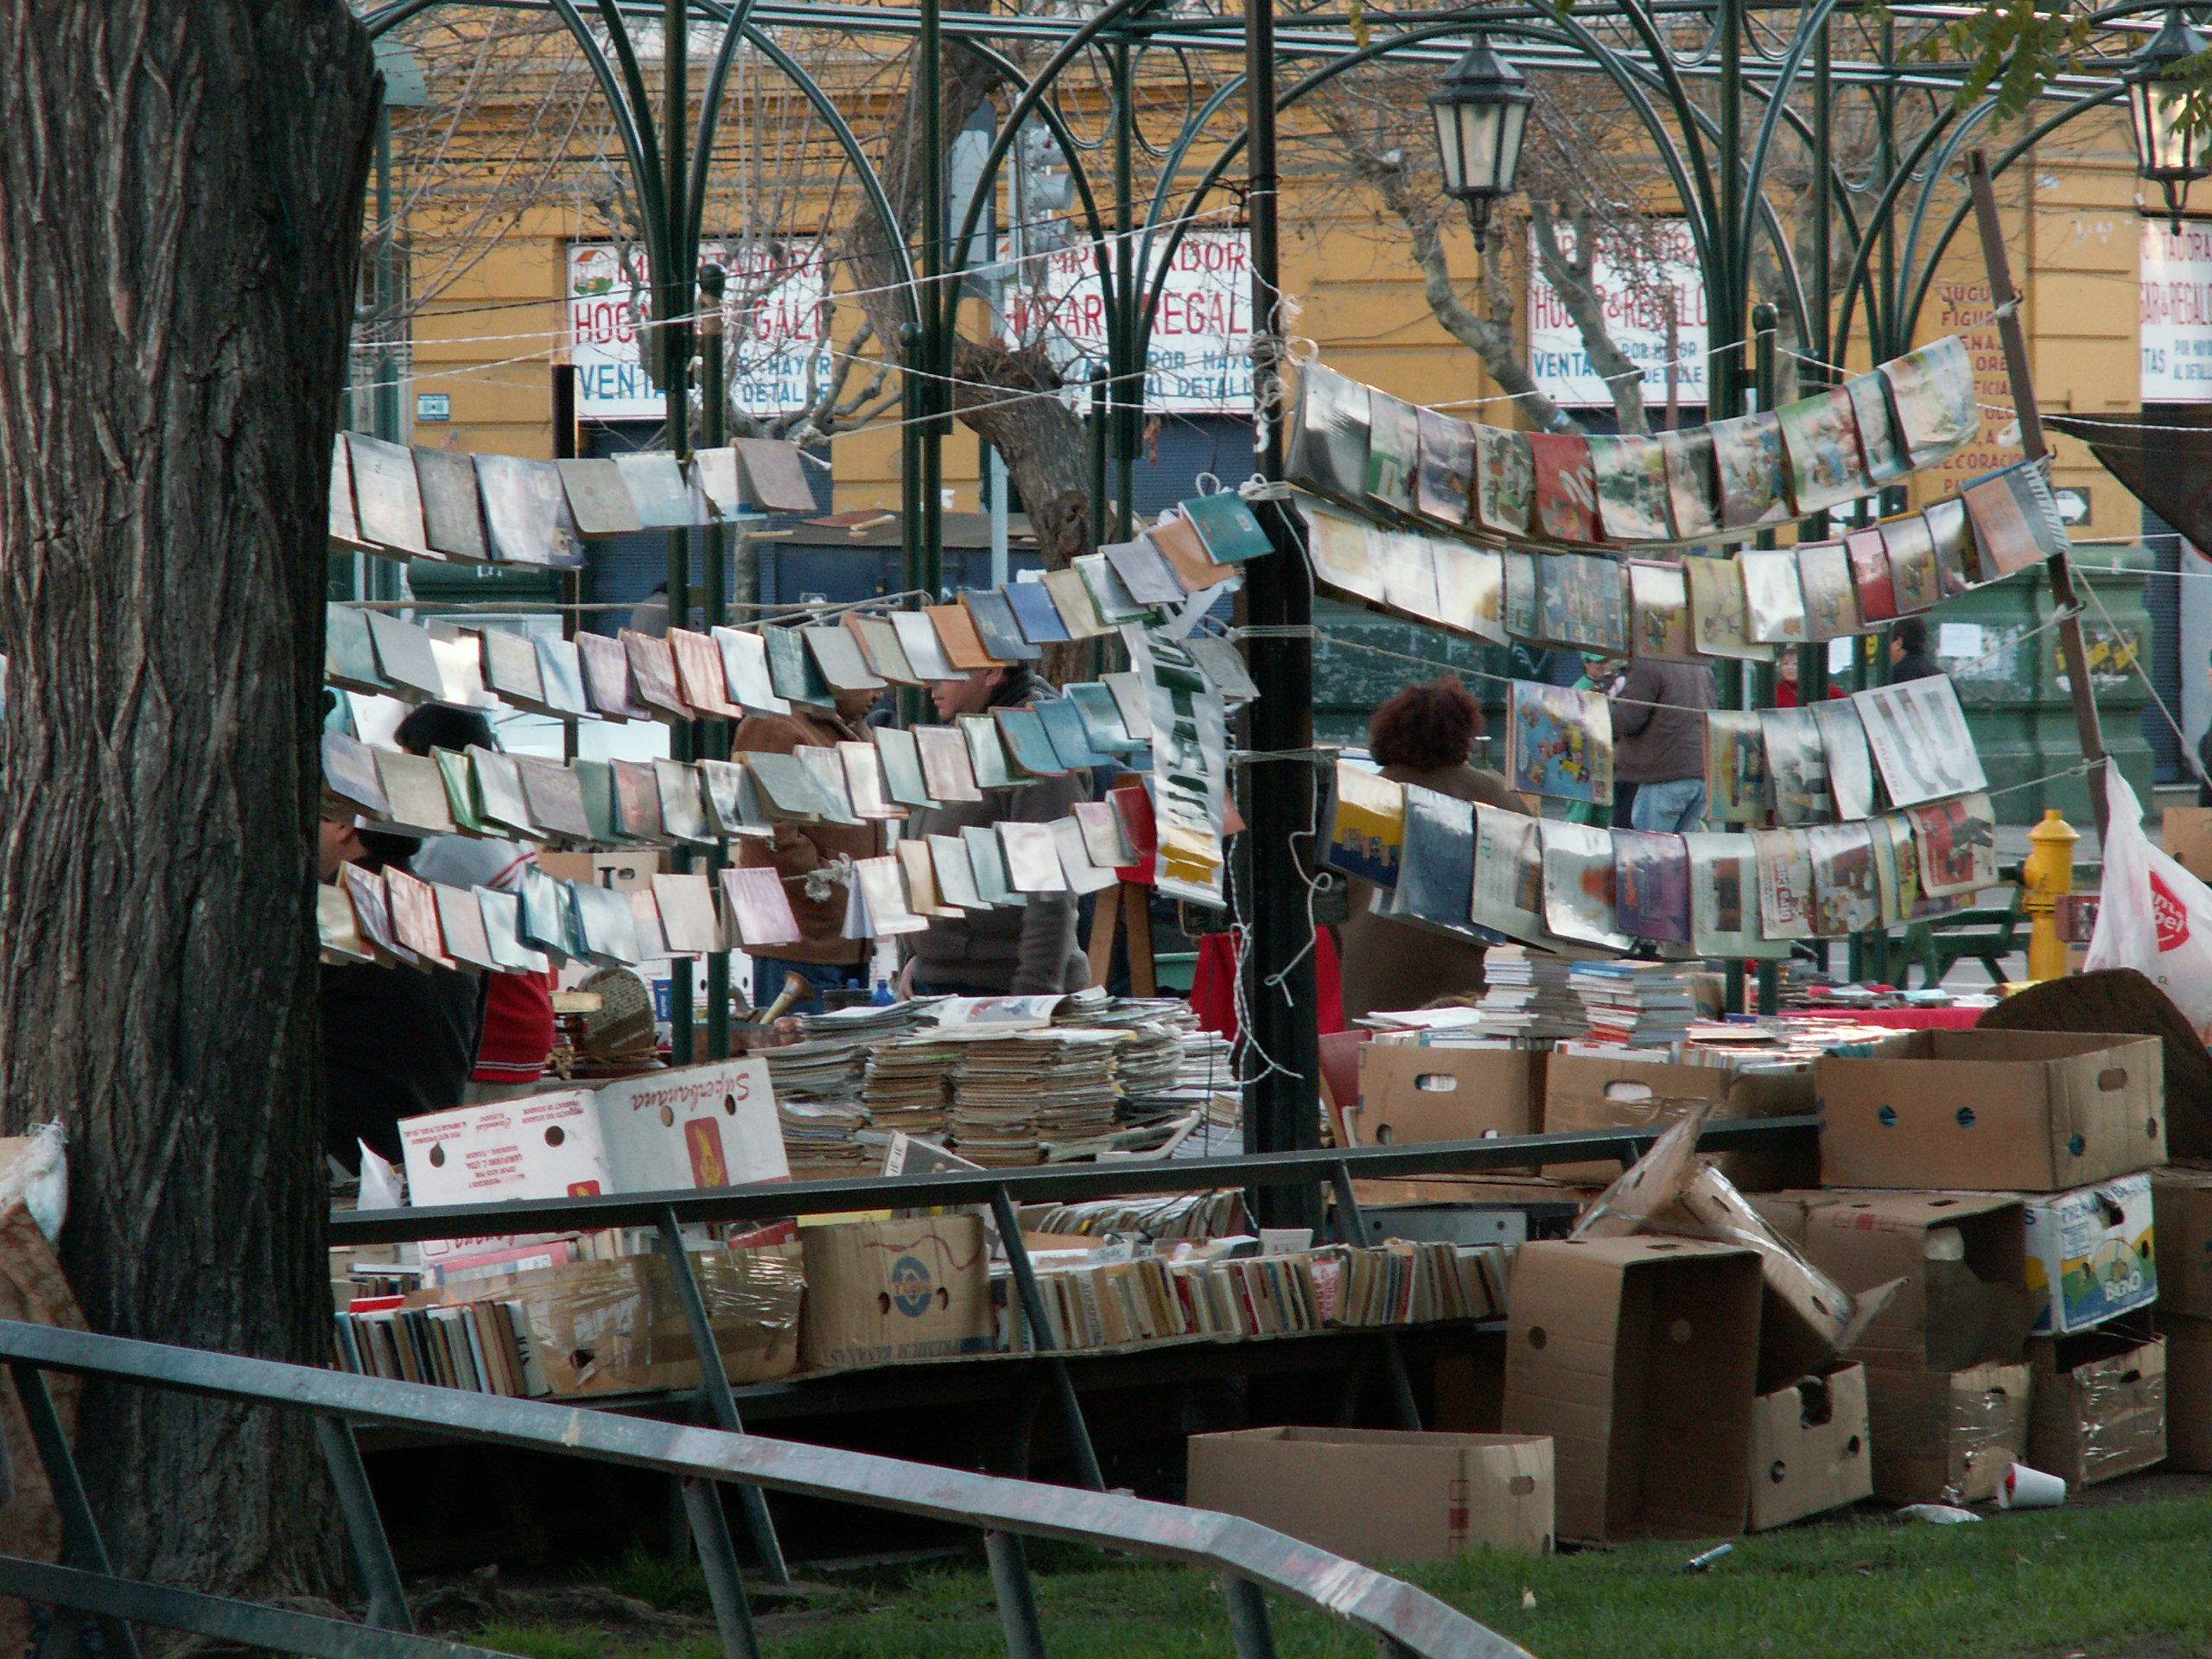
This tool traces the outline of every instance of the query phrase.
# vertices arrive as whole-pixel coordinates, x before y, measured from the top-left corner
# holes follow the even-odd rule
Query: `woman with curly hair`
[[[1376,888],[1355,879],[1351,883],[1351,918],[1342,929],[1341,960],[1344,1017],[1348,1022],[1372,1012],[1415,1009],[1440,998],[1476,991],[1484,986],[1484,946],[1456,939],[1375,912]],[[1528,806],[1500,774],[1471,765],[1473,741],[1484,729],[1481,709],[1456,676],[1447,675],[1397,693],[1377,709],[1370,723],[1368,747],[1385,778],[1469,801],[1524,811]]]

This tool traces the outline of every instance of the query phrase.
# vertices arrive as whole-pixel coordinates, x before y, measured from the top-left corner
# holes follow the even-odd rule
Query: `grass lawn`
[[[1892,1521],[1875,1512],[1747,1539],[1703,1575],[1681,1571],[1697,1545],[1640,1544],[1539,1560],[1489,1555],[1405,1569],[1405,1574],[1543,1659],[1717,1659],[1717,1656],[1774,1655],[1793,1659],[1966,1659],[1982,1655],[2035,1655],[2048,1659],[2180,1659],[2212,1645],[2212,1492],[1987,1518],[1950,1527]],[[1032,1548],[1047,1646],[1055,1659],[1232,1659],[1225,1623],[1212,1580],[1198,1572],[1114,1561],[1046,1544]],[[979,1547],[973,1567],[938,1569],[823,1597],[808,1611],[764,1619],[764,1646],[777,1659],[957,1659],[1003,1654]],[[711,1638],[644,1643],[597,1629],[501,1624],[474,1633],[481,1643],[541,1659],[716,1659]],[[1282,1659],[1370,1659],[1369,1640],[1325,1617],[1273,1603]],[[613,1587],[664,1607],[704,1610],[696,1574],[633,1561],[607,1575]]]

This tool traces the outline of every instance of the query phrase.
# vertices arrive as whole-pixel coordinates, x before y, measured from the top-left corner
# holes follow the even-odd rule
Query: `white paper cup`
[[[1997,1493],[1997,1503],[2000,1509],[2015,1510],[2057,1507],[2064,1503],[2067,1483],[2059,1477],[2016,1463],[2011,1466]]]

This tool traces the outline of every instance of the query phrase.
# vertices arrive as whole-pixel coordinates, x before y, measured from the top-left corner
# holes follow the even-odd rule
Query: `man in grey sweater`
[[[969,912],[960,919],[932,918],[925,931],[906,936],[907,988],[915,995],[1028,995],[1078,990],[1089,982],[1088,962],[1077,947],[1077,901],[1071,893],[1033,894],[1025,905]],[[1076,801],[1090,798],[1090,774],[1077,772],[1009,788],[984,789],[981,804],[949,803],[912,810],[901,832],[906,838],[938,834],[958,836],[963,829],[1008,821],[1048,823],[1068,817]],[[949,724],[957,716],[1029,704],[1052,693],[1021,664],[971,671],[964,678],[935,683],[931,692],[940,717]]]
[[[1683,663],[1637,658],[1610,692],[1615,747],[1615,780],[1638,785],[1630,810],[1630,827],[1641,830],[1681,832],[1698,830],[1707,813],[1705,714],[1713,704],[1714,683],[1710,668]]]

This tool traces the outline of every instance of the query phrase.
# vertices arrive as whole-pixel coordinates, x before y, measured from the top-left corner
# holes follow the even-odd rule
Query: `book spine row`
[[[1190,1336],[1235,1339],[1354,1328],[1501,1317],[1504,1312],[1506,1262],[1503,1248],[1391,1241],[1373,1248],[1342,1248],[1200,1263],[1174,1263],[1152,1258],[1054,1269],[1039,1274],[1039,1287],[1054,1347],[1064,1351],[1109,1349]],[[994,1285],[999,1348],[1028,1352],[1037,1348],[1008,1275],[1001,1274]]]
[[[334,1346],[336,1368],[358,1374],[523,1398],[543,1397],[552,1392],[534,1349],[526,1313],[520,1302],[487,1300],[442,1307],[337,1313]]]

